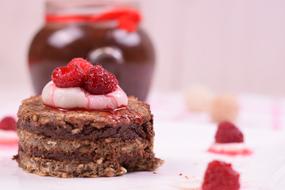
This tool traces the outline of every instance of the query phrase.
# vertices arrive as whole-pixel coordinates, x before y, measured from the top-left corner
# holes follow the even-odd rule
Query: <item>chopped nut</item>
[[[80,164],[76,167],[81,170],[84,168],[84,165],[82,164]]]
[[[126,172],[127,174],[127,170],[123,167],[120,167],[120,170],[118,174],[121,175],[125,174]]]
[[[112,168],[109,167],[105,169],[105,174],[107,177],[111,177],[115,175],[115,170]]]
[[[36,122],[37,122],[38,118],[37,115],[33,115],[32,118],[33,121]]]
[[[73,133],[71,134],[76,134],[80,133],[81,129],[77,128],[75,130],[74,128],[71,132]]]
[[[55,146],[57,143],[58,142],[52,141],[47,141],[47,144],[50,145]]]
[[[103,158],[101,158],[97,160],[96,163],[98,164],[102,164],[103,160]]]
[[[68,177],[67,173],[62,173],[61,176],[63,178],[68,178]]]
[[[41,117],[40,116],[39,123],[43,125],[44,125],[48,123],[49,122],[49,118]]]

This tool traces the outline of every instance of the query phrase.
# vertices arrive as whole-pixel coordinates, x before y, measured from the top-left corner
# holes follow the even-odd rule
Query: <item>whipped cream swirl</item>
[[[92,110],[115,109],[123,106],[127,106],[128,102],[128,98],[125,92],[118,86],[116,90],[110,93],[103,95],[94,95],[89,93],[80,87],[62,88],[57,87],[51,80],[43,89],[42,94],[42,99],[45,104],[54,107],[66,109],[71,109],[80,108]]]

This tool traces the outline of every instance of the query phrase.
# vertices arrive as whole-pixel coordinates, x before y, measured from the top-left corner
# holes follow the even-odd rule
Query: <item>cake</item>
[[[154,133],[153,126],[153,117],[151,113],[150,106],[134,97],[127,97],[123,90],[118,86],[117,81],[113,75],[99,66],[90,66],[86,60],[80,59],[75,59],[70,62],[80,68],[84,78],[79,80],[78,73],[74,75],[74,70],[62,71],[56,75],[56,68],[52,76],[53,80],[44,87],[42,95],[29,98],[23,101],[18,112],[17,132],[19,137],[19,146],[18,155],[15,157],[20,167],[29,172],[43,176],[70,177],[104,177],[119,176],[134,171],[153,171],[162,164],[162,160],[156,158],[153,152]],[[58,84],[58,80],[54,77],[62,77],[61,84]],[[60,76],[67,73],[73,76]],[[87,77],[93,77],[93,82]],[[84,67],[87,65],[90,71]],[[65,67],[70,67],[70,63]]]
[[[244,136],[240,129],[236,127],[233,123],[226,121],[219,123],[215,136],[215,143],[212,144],[208,150],[209,152],[219,154],[234,156],[239,155],[250,155],[252,152],[247,146],[244,141]]]

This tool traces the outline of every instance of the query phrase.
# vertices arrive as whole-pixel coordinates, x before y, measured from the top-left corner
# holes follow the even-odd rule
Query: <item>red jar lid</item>
[[[114,21],[118,24],[117,28],[123,29],[130,32],[136,31],[138,26],[141,21],[141,15],[139,11],[135,9],[129,8],[118,8],[98,14],[88,14],[84,15],[80,14],[70,14],[66,15],[52,14],[47,14],[46,17],[46,22],[49,23],[65,23],[84,22],[94,22],[92,23],[99,22]]]

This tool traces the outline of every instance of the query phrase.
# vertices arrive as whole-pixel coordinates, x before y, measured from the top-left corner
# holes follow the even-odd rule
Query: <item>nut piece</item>
[[[103,158],[101,158],[96,161],[96,162],[98,165],[102,164],[103,160]]]
[[[47,141],[47,144],[50,145],[54,146],[58,143],[56,141],[52,141],[51,140]]]
[[[219,123],[219,122],[226,121],[235,121],[238,115],[239,109],[239,104],[235,96],[227,95],[222,95],[214,98],[211,104],[210,114],[212,121]]]
[[[76,134],[80,133],[81,129],[79,128],[75,128],[77,129],[73,129],[72,132],[71,130],[72,134]]]
[[[108,178],[109,177],[115,176],[115,170],[112,168],[109,167],[105,169],[105,174]]]
[[[33,121],[36,122],[38,121],[38,119],[37,115],[33,115],[32,118]]]
[[[124,167],[120,167],[120,171],[119,171],[118,175],[123,175],[127,173],[127,171]]]

